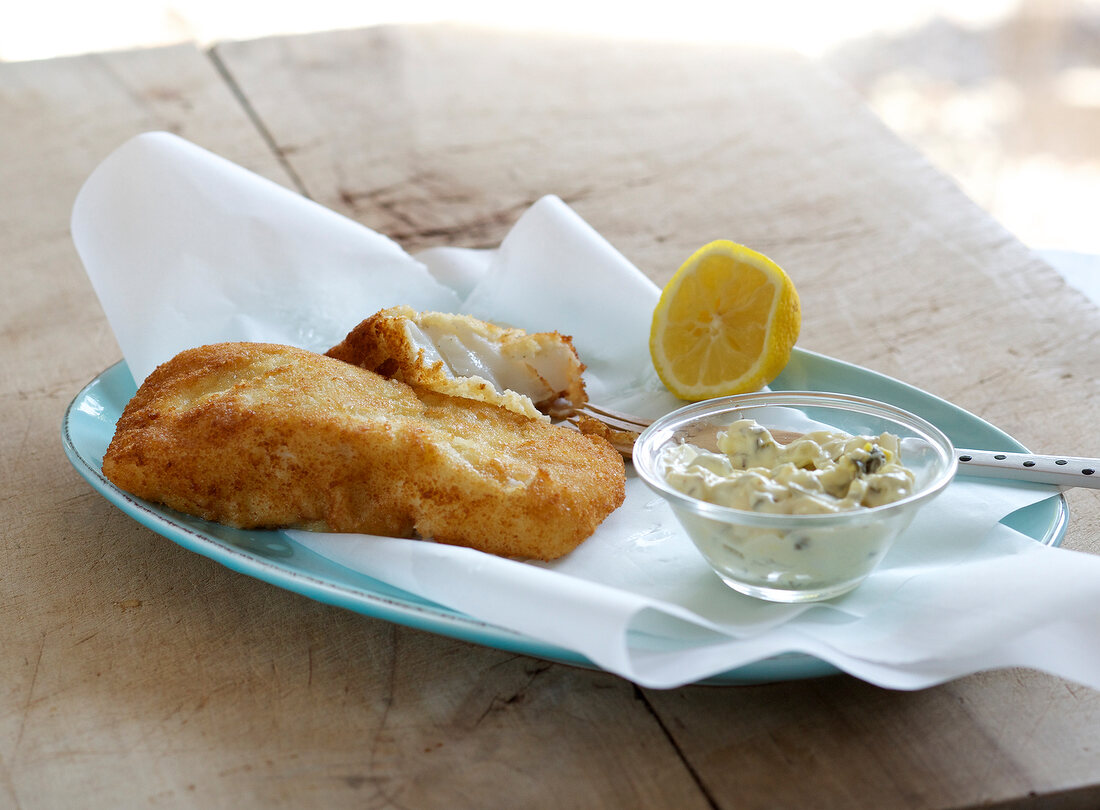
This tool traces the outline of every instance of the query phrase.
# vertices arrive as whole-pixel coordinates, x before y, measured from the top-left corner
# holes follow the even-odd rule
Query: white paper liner
[[[336,343],[368,314],[395,304],[446,311],[459,305],[459,297],[393,241],[167,132],[135,137],[106,158],[85,183],[74,204],[71,227],[75,245],[136,382],[140,383],[156,366],[186,348],[220,340],[244,340],[291,344],[322,352]]]
[[[1100,654],[1092,643],[1100,623],[1100,558],[1041,545],[1001,523],[1005,516],[1056,493],[1052,488],[959,479],[915,519],[875,573],[856,591],[827,603],[798,606],[771,604],[739,595],[722,585],[693,547],[664,503],[631,474],[625,503],[577,551],[551,564],[524,563],[431,542],[359,535],[292,532],[294,540],[341,564],[476,618],[582,654],[600,666],[645,686],[667,688],[697,681],[784,652],[806,652],[870,682],[902,690],[920,688],[986,669],[1023,665],[1100,688]],[[391,304],[465,313],[534,330],[556,330],[572,336],[584,363],[591,398],[653,416],[679,405],[656,381],[645,346],[657,287],[559,199],[547,195],[522,215],[496,251],[434,248],[412,258],[389,239],[170,134],[149,132],[124,144],[97,168],[78,195],[71,220],[74,242],[136,381],[184,348],[226,340],[262,340],[324,351],[369,314]]]

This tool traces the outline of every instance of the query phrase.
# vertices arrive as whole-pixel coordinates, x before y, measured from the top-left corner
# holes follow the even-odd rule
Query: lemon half
[[[800,331],[801,318],[799,297],[792,281],[778,265],[762,254],[728,240],[718,240],[705,245],[689,257],[664,287],[653,315],[650,336],[650,355],[659,377],[675,396],[690,401],[755,391],[770,383],[785,368]]]

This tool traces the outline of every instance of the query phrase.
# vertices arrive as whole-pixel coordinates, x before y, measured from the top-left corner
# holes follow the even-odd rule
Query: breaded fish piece
[[[382,310],[360,323],[344,340],[325,354],[396,379],[447,394],[489,402],[529,416],[568,415],[587,401],[582,374],[584,368],[569,338],[556,332],[529,333],[521,329],[500,327],[467,315],[432,312],[418,312],[404,305]]]
[[[124,410],[102,464],[105,476],[123,490],[183,512],[240,528],[297,528],[429,538],[507,556],[554,559],[576,548],[624,499],[625,475],[622,459],[606,442],[485,403],[424,391],[332,358],[286,346],[229,342],[187,350],[153,371]]]

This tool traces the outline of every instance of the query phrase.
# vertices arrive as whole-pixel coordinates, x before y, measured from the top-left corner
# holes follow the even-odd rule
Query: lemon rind
[[[665,285],[655,308],[651,324],[649,347],[652,361],[658,377],[673,394],[682,399],[697,400],[742,393],[758,390],[772,381],[786,365],[800,329],[800,301],[789,276],[770,258],[751,249],[728,240],[716,240],[697,249],[681,266]],[[661,338],[665,331],[660,321],[667,314],[671,303],[684,281],[704,257],[716,253],[737,260],[750,262],[764,273],[773,290],[772,300],[766,320],[768,327],[764,335],[763,344],[766,348],[775,341],[778,326],[785,331],[791,327],[791,323],[778,323],[779,309],[785,298],[791,299],[788,303],[793,304],[793,335],[788,346],[783,346],[778,353],[764,350],[743,375],[718,385],[685,384],[672,372],[672,362],[663,349]]]

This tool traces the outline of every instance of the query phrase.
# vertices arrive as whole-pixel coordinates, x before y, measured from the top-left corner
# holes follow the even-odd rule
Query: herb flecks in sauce
[[[807,433],[786,444],[780,444],[767,429],[750,419],[733,422],[725,431],[718,434],[718,454],[687,443],[665,449],[659,461],[666,481],[676,490],[708,502],[744,510],[780,514],[811,514],[840,512],[883,505],[902,499],[913,493],[914,474],[900,463],[898,438],[886,432],[877,437],[851,435],[840,431],[822,430]]]

